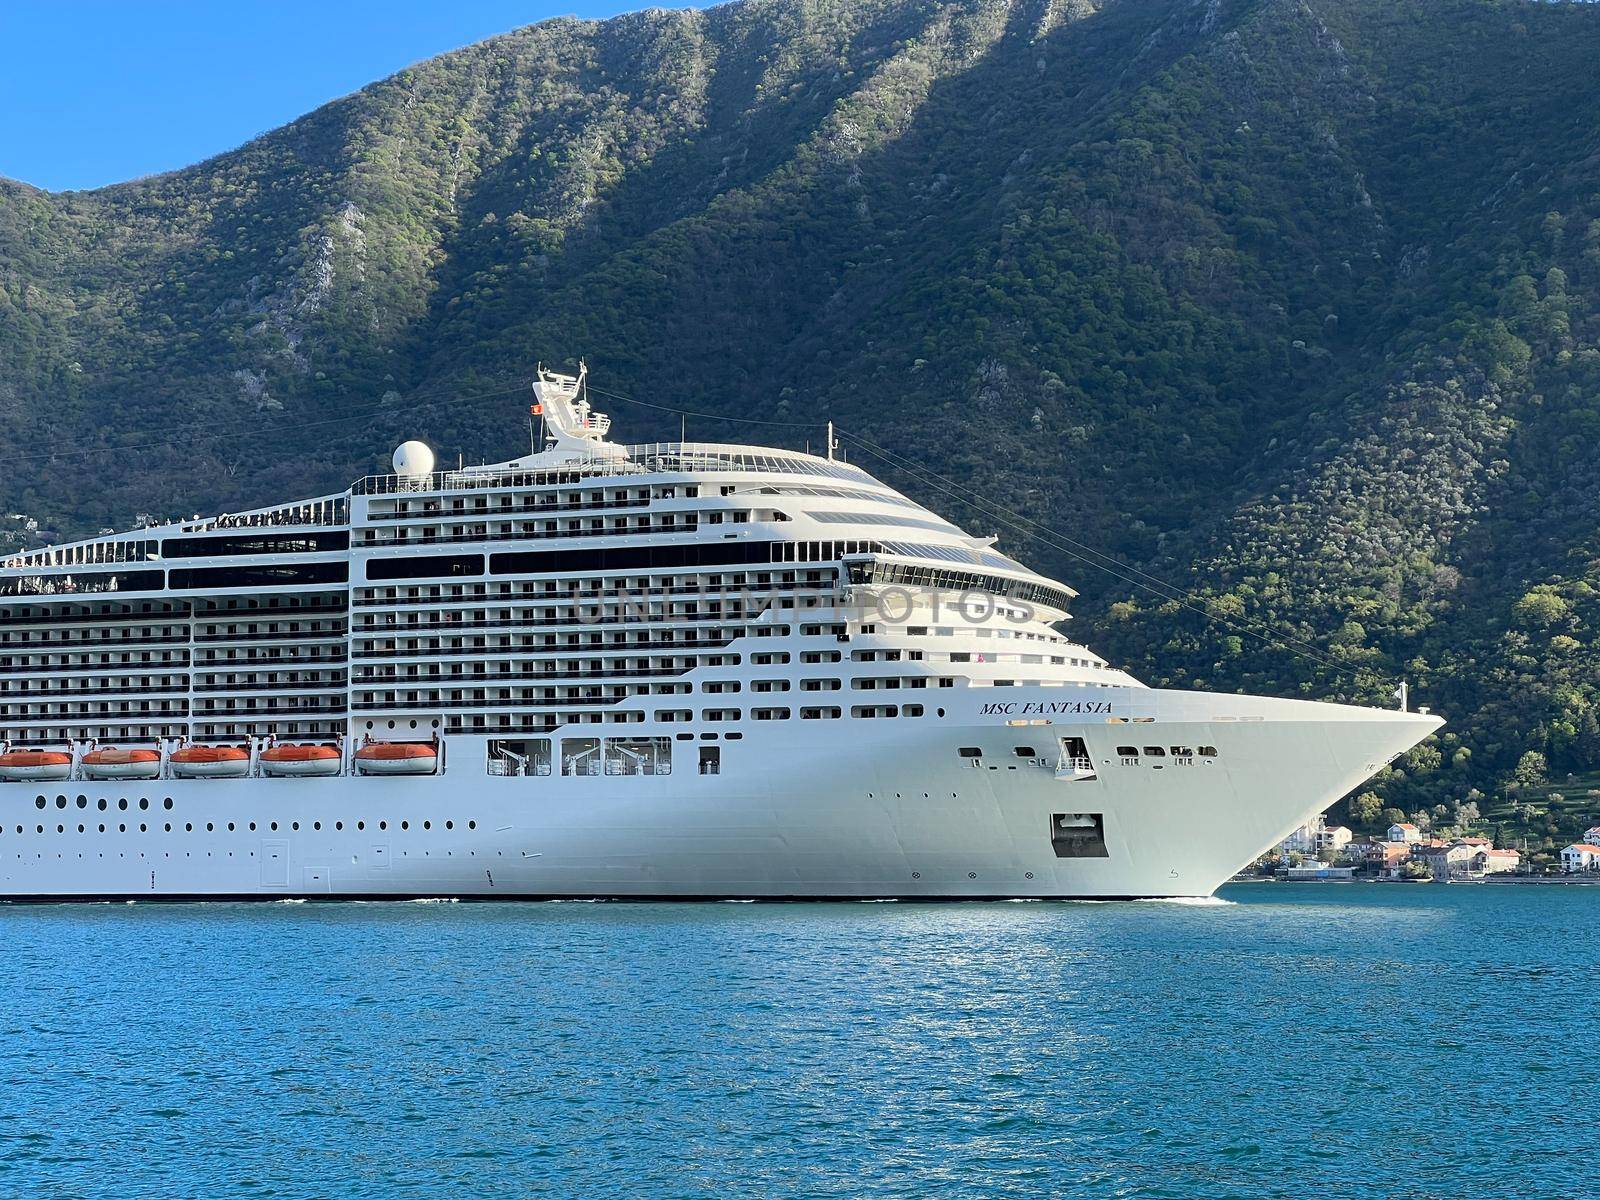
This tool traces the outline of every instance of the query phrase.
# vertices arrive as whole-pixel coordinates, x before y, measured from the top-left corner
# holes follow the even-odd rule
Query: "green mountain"
[[[1600,810],[1600,793],[1570,784],[1600,769],[1600,592],[1600,8],[1497,0],[748,0],[704,11],[648,11],[601,23],[556,19],[423,63],[199,166],[94,192],[54,194],[0,181],[0,506],[63,534],[128,523],[136,512],[213,511],[342,487],[409,435],[470,459],[503,457],[519,446],[531,362],[589,359],[597,387],[696,415],[690,437],[800,444],[831,416],[858,461],[1080,587],[1086,637],[1151,682],[1386,702],[1400,676],[1452,725],[1397,766],[1356,810],[1369,823],[1383,806],[1560,837]],[[678,415],[617,400],[609,405],[626,440],[677,438]],[[715,419],[716,413],[796,424],[755,427]]]

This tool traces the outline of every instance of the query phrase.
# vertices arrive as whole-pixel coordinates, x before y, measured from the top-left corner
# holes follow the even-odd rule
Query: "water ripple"
[[[1513,1173],[1551,1195],[1584,1191],[1573,1171],[1597,1115],[1587,1080],[1564,1064],[1600,1042],[1593,986],[1600,955],[1600,889],[1290,886],[1239,887],[1218,904],[750,905],[549,904],[165,905],[0,908],[0,1152],[0,1194],[99,1198],[168,1195],[387,1197],[570,1195],[900,1197],[1228,1197],[1500,1194]]]

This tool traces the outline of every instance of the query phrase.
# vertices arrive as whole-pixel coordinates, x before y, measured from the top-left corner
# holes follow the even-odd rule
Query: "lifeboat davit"
[[[174,775],[181,778],[244,778],[249,772],[249,752],[240,746],[212,746],[190,745],[180,748],[172,753],[169,760]]]
[[[69,779],[73,760],[68,752],[32,749],[19,749],[0,754],[0,780],[17,781],[47,781]]]
[[[331,776],[340,774],[343,766],[342,755],[337,747],[324,744],[278,744],[263,750],[260,755],[260,764],[263,773],[270,776],[289,777]]]
[[[430,743],[386,742],[372,742],[358,749],[355,756],[358,771],[367,775],[429,775],[435,772],[438,759],[437,747]]]
[[[106,747],[89,751],[81,759],[86,778],[97,780],[155,779],[161,775],[161,755],[155,749]]]

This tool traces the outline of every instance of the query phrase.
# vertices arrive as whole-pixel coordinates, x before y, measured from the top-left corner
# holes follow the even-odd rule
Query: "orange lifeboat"
[[[89,751],[81,759],[86,778],[97,780],[155,779],[161,775],[161,755],[155,749],[106,747]]]
[[[435,772],[438,760],[437,746],[429,743],[393,742],[371,742],[357,750],[355,755],[357,768],[362,774],[391,776],[402,775],[429,775]]]
[[[324,744],[278,744],[263,750],[260,755],[260,763],[263,774],[280,777],[310,777],[339,775],[343,768],[342,754],[336,746]]]
[[[242,778],[249,772],[249,752],[240,746],[213,746],[189,745],[172,752],[169,761],[174,775],[181,778]]]
[[[64,780],[70,778],[72,763],[71,755],[67,752],[33,749],[20,749],[0,753],[0,780],[15,781],[37,781]]]

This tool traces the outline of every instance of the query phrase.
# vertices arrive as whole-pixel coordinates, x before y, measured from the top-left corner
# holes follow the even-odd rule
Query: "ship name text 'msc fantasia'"
[[[1147,688],[1061,631],[1073,594],[835,456],[711,443],[616,446],[577,377],[540,370],[534,390],[543,427],[532,454],[495,465],[437,473],[427,447],[409,442],[395,453],[395,474],[364,479],[342,494],[17,553],[0,568],[0,897],[1122,897],[1205,896],[1251,859],[1435,730],[1437,717],[1321,703]]]

